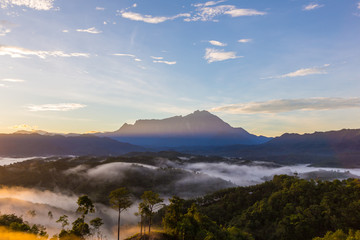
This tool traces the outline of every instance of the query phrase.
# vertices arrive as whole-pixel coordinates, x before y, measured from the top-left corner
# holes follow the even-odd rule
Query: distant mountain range
[[[149,147],[154,147],[158,148],[169,147],[198,146],[221,146],[238,144],[251,145],[264,143],[272,139],[262,136],[257,136],[249,133],[242,128],[234,128],[216,116],[206,111],[195,111],[194,113],[184,116],[177,116],[160,120],[138,120],[133,125],[125,123],[121,128],[113,132],[101,133],[95,134],[98,136],[104,136],[112,138],[122,142],[127,142],[133,144]]]
[[[145,151],[144,148],[126,143],[122,143],[112,139],[93,136],[92,135],[70,136],[52,135],[54,136],[42,135],[35,133],[32,134],[16,133],[14,134],[0,134],[0,156],[5,157],[24,157],[39,156],[74,155],[78,156],[85,155],[102,156],[119,155],[131,152],[136,152]]]
[[[360,129],[344,129],[339,131],[317,132],[310,134],[284,134],[269,141],[263,144],[250,146],[238,145],[227,146],[207,148],[208,147],[198,148],[183,148],[178,150],[188,153],[197,154],[215,155],[233,157],[241,157],[248,160],[269,161],[285,164],[289,164],[310,163],[319,166],[350,167],[360,167]]]
[[[143,152],[174,151],[197,155],[215,155],[229,157],[240,157],[247,160],[269,161],[286,164],[311,163],[319,166],[352,167],[360,167],[360,129],[345,129],[337,131],[317,132],[310,134],[284,134],[280,137],[270,138],[251,134],[241,128],[233,128],[218,117],[206,111],[195,111],[194,113],[184,116],[178,116],[160,120],[137,120],[134,125],[124,124],[118,131],[83,135],[70,134],[62,135],[40,131],[36,133],[23,131],[12,134],[0,134],[0,157],[21,157],[63,155],[74,155],[115,156],[135,152]]]

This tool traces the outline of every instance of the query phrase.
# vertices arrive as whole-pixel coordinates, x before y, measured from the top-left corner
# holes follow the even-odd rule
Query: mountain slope
[[[339,131],[317,132],[310,134],[284,134],[269,141],[263,144],[252,146],[235,145],[231,146],[226,146],[209,149],[210,148],[196,149],[183,149],[183,152],[201,154],[212,154],[217,155],[242,157],[250,160],[269,161],[273,161],[286,164],[297,163],[311,163],[317,165],[345,167],[360,167],[360,129],[344,129]]]
[[[50,136],[37,134],[0,134],[0,156],[13,157],[41,156],[62,155],[93,155],[98,156],[119,155],[135,151],[145,151],[142,147],[116,141],[109,138],[103,138],[90,135],[84,135],[73,137],[67,137],[59,135]]]
[[[137,120],[134,125],[126,124],[126,123],[118,130],[114,132],[103,133],[97,135],[106,136],[121,141],[139,145],[157,147],[169,147],[192,146],[220,146],[236,144],[244,144],[249,145],[267,142],[269,138],[254,135],[241,128],[234,128],[216,116],[206,111],[195,111],[194,113],[184,116],[177,116],[160,120]]]

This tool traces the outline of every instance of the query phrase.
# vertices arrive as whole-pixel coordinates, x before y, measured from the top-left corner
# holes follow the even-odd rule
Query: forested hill
[[[38,134],[34,133],[35,134],[0,134],[0,156],[7,157],[24,157],[41,156],[64,155],[87,155],[100,156],[119,155],[136,151],[144,151],[144,148],[131,144],[118,142],[109,138],[98,137],[90,135],[83,135],[70,137],[58,135],[51,136]]]
[[[163,212],[163,221],[166,231],[170,234],[182,236],[194,236],[186,239],[209,239],[226,240],[230,239],[283,240],[310,240],[316,237],[323,237],[327,232],[340,230],[346,233],[351,229],[350,233],[360,229],[360,181],[356,179],[328,182],[299,179],[295,177],[281,175],[275,177],[270,181],[254,186],[233,188],[219,191],[196,200],[180,201],[174,198],[170,200],[171,204]],[[325,239],[351,239],[350,238],[327,238]],[[174,222],[175,217],[179,223]],[[360,238],[351,238],[356,240]]]

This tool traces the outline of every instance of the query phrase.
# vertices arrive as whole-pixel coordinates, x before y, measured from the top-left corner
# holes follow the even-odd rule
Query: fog
[[[237,162],[224,159],[220,162],[192,162],[188,159],[181,159],[174,161],[162,158],[153,160],[152,165],[148,164],[118,162],[104,163],[92,168],[84,162],[62,172],[62,176],[72,178],[74,174],[80,176],[80,182],[102,186],[102,183],[111,183],[115,186],[121,187],[123,183],[128,183],[133,179],[142,179],[146,183],[150,181],[155,183],[155,191],[159,192],[166,202],[168,197],[175,194],[184,198],[198,197],[211,192],[228,187],[253,185],[272,179],[274,175],[284,174],[291,175],[297,174],[301,178],[310,178],[326,180],[353,178],[360,176],[360,169],[327,168],[321,167],[313,167],[304,164],[300,165],[283,166],[269,163],[257,162]],[[65,214],[69,216],[69,223],[73,222],[78,216],[75,212],[77,208],[76,202],[79,195],[70,193],[72,189],[45,190],[17,187],[0,187],[0,209],[2,214],[14,213],[22,217],[31,224],[41,224],[45,226],[50,236],[60,231],[60,224],[55,222],[60,216]],[[96,213],[89,215],[87,220],[97,217],[101,217],[105,223],[101,230],[108,240],[116,238],[117,211],[96,202]],[[122,221],[123,237],[132,235],[139,231],[137,224],[139,220],[134,214],[138,209],[138,199],[129,210],[122,214]],[[31,159],[27,158],[16,159],[1,158],[0,165],[6,165]],[[132,185],[132,190],[140,192],[150,190],[135,181],[136,185]],[[35,210],[35,216],[26,213],[30,210]],[[48,216],[49,210],[54,214],[52,220]]]
[[[41,191],[34,189],[15,187],[14,188],[2,187],[0,190],[0,206],[1,214],[15,214],[23,217],[23,219],[31,224],[40,224],[45,226],[50,236],[59,233],[62,224],[56,222],[57,219],[64,214],[68,216],[70,225],[79,216],[76,212],[77,206],[76,202],[79,196],[74,195],[66,195],[49,191]],[[99,217],[103,219],[104,224],[101,230],[104,235],[107,239],[114,239],[117,233],[117,211],[114,210],[102,204],[95,203],[96,212],[87,216],[87,222],[96,217]],[[123,237],[129,236],[134,234],[137,226],[138,218],[133,214],[138,210],[137,208],[138,202],[135,202],[128,210],[122,213],[122,227],[127,234],[123,233]],[[53,215],[52,219],[47,215],[50,210]],[[32,215],[27,212],[34,210],[36,215]]]
[[[9,165],[13,163],[22,162],[24,161],[39,158],[37,157],[20,158],[12,158],[4,157],[6,158],[0,157],[0,166],[2,166]]]

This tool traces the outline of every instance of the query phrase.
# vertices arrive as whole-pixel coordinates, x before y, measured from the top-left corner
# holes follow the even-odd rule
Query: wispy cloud
[[[134,55],[133,54],[121,53],[116,53],[111,55],[116,56],[130,57],[134,59],[134,61],[141,62],[139,61],[143,61],[142,60],[138,58]]]
[[[221,0],[219,1],[210,1],[203,3],[199,3],[192,5],[196,7],[200,7],[211,6],[216,5],[220,3],[227,1],[225,0]]]
[[[99,11],[104,11],[106,9],[103,7],[96,7],[95,9]]]
[[[5,8],[17,6],[22,6],[37,10],[49,10],[53,8],[54,6],[53,7],[54,0],[0,0],[0,6],[1,8]]]
[[[209,43],[215,46],[225,46],[228,44],[224,43],[214,40],[210,40]]]
[[[8,82],[17,83],[24,82],[26,81],[21,79],[17,79],[3,78],[5,79],[0,80],[4,82]]]
[[[265,78],[262,79],[277,78],[281,78],[294,77],[298,77],[311,75],[320,74],[327,74],[326,68],[331,65],[329,64],[325,64],[321,67],[303,68],[289,73],[277,76],[273,76]]]
[[[4,36],[12,31],[11,30],[11,28],[15,25],[7,21],[3,20],[1,20],[0,23],[0,36]]]
[[[21,130],[34,131],[38,129],[38,126],[31,126],[27,124],[18,124],[20,125],[15,125],[8,128],[16,130]]]
[[[40,111],[68,111],[80,109],[85,107],[87,106],[83,104],[73,103],[62,103],[58,104],[51,104],[35,105],[31,105],[27,107],[29,111],[37,112]]]
[[[31,56],[36,56],[40,58],[44,59],[48,57],[89,57],[90,55],[91,54],[83,53],[65,53],[62,51],[46,51],[32,50],[15,46],[12,46],[0,45],[0,56],[9,56],[13,58],[27,58]]]
[[[304,12],[305,11],[308,11],[323,7],[325,5],[322,5],[314,3],[311,3],[303,7]]]
[[[252,41],[252,39],[239,39],[238,42],[241,43],[247,43]]]
[[[120,11],[120,15],[124,18],[125,18],[136,21],[142,21],[148,23],[156,24],[164,22],[169,20],[173,20],[177,18],[184,17],[190,17],[190,14],[188,13],[183,13],[168,17],[164,16],[159,16],[143,15],[139,13],[130,12]]]
[[[163,63],[169,65],[173,65],[177,63],[176,61],[171,61],[159,60],[155,60],[152,62],[157,63]]]
[[[94,27],[90,27],[92,28],[84,29],[76,29],[77,32],[83,32],[87,33],[96,34],[102,33],[103,32],[98,30]]]
[[[360,108],[360,98],[355,98],[315,98],[293,99],[272,100],[263,102],[255,102],[235,104],[213,108],[212,107],[211,111],[216,112],[223,112],[233,114],[241,114],[246,113],[250,114],[259,113],[275,113],[295,111],[301,110],[304,111],[329,110],[343,109],[350,108]]]
[[[246,9],[236,8],[236,6],[232,5],[225,5],[213,6],[211,5],[215,5],[218,3],[223,2],[221,1],[215,2],[211,1],[212,4],[208,5],[204,4],[200,5],[199,4],[193,5],[198,8],[196,8],[196,13],[190,17],[185,19],[185,21],[218,21],[213,19],[216,18],[214,17],[221,15],[225,15],[223,14],[229,15],[232,17],[251,16],[255,16],[264,15],[267,13],[253,9]]]
[[[159,60],[163,59],[163,57],[159,57],[151,56],[152,59]]]
[[[6,85],[1,83],[0,82],[0,87],[6,87]]]
[[[357,3],[357,8],[360,9],[360,2]]]
[[[220,50],[211,48],[206,48],[206,50],[204,58],[209,63],[220,61],[222,61],[230,59],[234,59],[242,57],[243,56],[236,56],[236,52],[228,51],[230,52],[225,52],[224,50]]]

